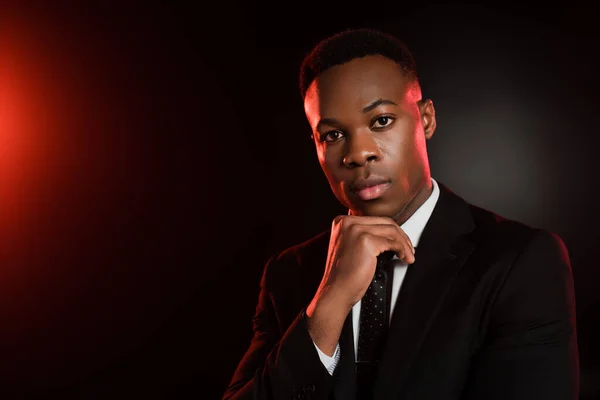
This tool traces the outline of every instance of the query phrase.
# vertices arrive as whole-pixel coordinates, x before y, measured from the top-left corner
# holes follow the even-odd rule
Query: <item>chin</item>
[[[371,201],[358,204],[350,208],[360,215],[369,216],[389,216],[393,215],[391,206],[382,202],[377,202],[377,200],[371,200]]]

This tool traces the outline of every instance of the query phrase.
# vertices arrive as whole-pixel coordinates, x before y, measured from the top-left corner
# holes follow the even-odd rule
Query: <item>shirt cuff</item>
[[[340,358],[340,348],[339,343],[337,344],[333,355],[329,356],[321,351],[313,341],[313,343],[318,353],[320,359],[322,363],[330,374],[332,376],[338,363]]]

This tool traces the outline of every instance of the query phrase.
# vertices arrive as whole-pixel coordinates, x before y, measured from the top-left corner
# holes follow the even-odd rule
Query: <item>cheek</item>
[[[320,165],[323,171],[324,171],[328,176],[333,166],[332,158],[331,154],[328,154],[324,149],[324,147],[317,147],[317,157]]]
[[[410,123],[409,125],[408,123],[400,126],[389,135],[389,138],[384,145],[384,150],[389,159],[394,160],[399,163],[405,163],[407,159],[412,159],[418,147],[416,130],[414,124]]]
[[[327,164],[328,159],[324,150],[321,146],[321,148],[317,146],[316,150],[317,154],[318,161],[322,169],[325,171],[328,169],[328,162]]]
[[[323,166],[326,164],[326,155],[324,149],[321,147],[317,147],[317,155],[319,163]]]
[[[424,158],[426,150],[424,136],[419,134],[419,126],[414,123],[407,123],[390,135],[389,139],[384,146],[384,157],[395,166],[394,168],[399,176],[410,174],[414,168],[418,168]]]
[[[328,152],[319,152],[318,157],[320,165],[330,184],[336,184],[343,180],[336,175],[336,171],[338,171],[340,162],[339,161],[338,155],[334,155],[332,151]]]

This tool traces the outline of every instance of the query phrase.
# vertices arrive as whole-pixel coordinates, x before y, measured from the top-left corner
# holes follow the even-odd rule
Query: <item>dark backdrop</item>
[[[275,251],[307,239],[329,227],[334,215],[346,212],[333,197],[316,159],[296,82],[300,58],[323,36],[348,27],[376,27],[401,36],[415,53],[425,95],[435,101],[439,129],[428,144],[433,176],[469,201],[510,218],[560,233],[569,248],[576,284],[583,400],[600,397],[600,353],[598,321],[599,285],[595,248],[599,218],[596,206],[598,135],[597,23],[592,10],[573,3],[566,8],[509,6],[503,3],[484,5],[392,5],[388,3],[243,5],[222,1],[202,6],[190,3],[150,2],[140,5],[82,5],[41,2],[37,5],[3,5],[0,12],[0,388],[5,398],[126,399],[219,398],[248,344],[260,277],[266,259]]]

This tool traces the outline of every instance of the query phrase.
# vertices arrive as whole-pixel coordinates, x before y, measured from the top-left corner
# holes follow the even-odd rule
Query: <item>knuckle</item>
[[[362,233],[360,232],[365,233],[365,231],[361,229],[360,225],[352,224],[348,224],[346,228],[347,232],[351,235],[359,235]]]
[[[389,226],[389,230],[392,236],[396,239],[398,239],[402,237],[401,233],[397,226]]]
[[[364,232],[359,233],[357,237],[357,241],[361,244],[365,244],[370,240],[370,236],[369,233],[362,231]]]
[[[341,219],[340,224],[340,228],[343,230],[349,229],[351,227],[355,225],[351,219],[347,216],[342,216]]]

